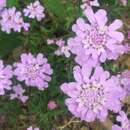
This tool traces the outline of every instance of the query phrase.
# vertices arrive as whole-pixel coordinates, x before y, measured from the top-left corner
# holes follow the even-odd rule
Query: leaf
[[[63,19],[65,16],[65,10],[64,6],[61,2],[61,0],[43,0],[45,7],[55,15],[59,17],[61,19]]]
[[[19,35],[17,34],[11,33],[13,34],[7,34],[3,32],[0,32],[0,58],[1,58],[12,52],[16,47],[20,46],[22,42]]]
[[[18,7],[19,5],[19,0],[7,0],[7,7]]]

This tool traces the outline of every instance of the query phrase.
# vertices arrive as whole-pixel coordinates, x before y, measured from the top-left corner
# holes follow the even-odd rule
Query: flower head
[[[31,3],[27,6],[28,7],[23,10],[25,16],[27,16],[32,19],[36,19],[35,18],[39,21],[41,21],[45,16],[44,11],[44,7],[41,5],[39,1],[35,1],[34,3]]]
[[[12,100],[16,98],[20,100],[24,103],[28,100],[28,96],[25,96],[23,95],[25,91],[21,86],[19,83],[18,85],[17,85],[13,87],[13,92],[15,93],[10,94],[10,99]]]
[[[121,123],[121,126],[115,125],[112,126],[112,130],[130,130],[130,120],[128,119],[126,114],[122,111],[119,113],[119,116],[117,116],[117,121]]]
[[[10,90],[11,88],[12,83],[11,78],[13,77],[13,73],[12,68],[10,65],[4,66],[3,62],[4,61],[0,60],[0,95],[4,95],[5,94],[5,90]]]
[[[39,90],[43,90],[48,87],[48,83],[51,79],[50,75],[52,74],[52,70],[49,63],[47,63],[47,58],[44,57],[43,54],[39,53],[36,57],[34,56],[30,53],[28,54],[24,53],[21,55],[21,59],[20,62],[14,64],[15,68],[14,73],[19,81],[25,81],[25,84],[28,86],[37,86]]]
[[[120,111],[121,107],[121,102],[119,101],[123,99],[125,95],[124,92],[119,83],[119,79],[115,76],[110,76],[109,72],[105,71],[100,66],[96,67],[93,71],[93,68],[87,65],[83,65],[81,69],[79,66],[74,67],[74,77],[76,81],[75,82],[65,83],[61,86],[62,91],[70,97],[68,98],[67,98],[65,102],[70,112],[77,117],[81,118],[81,120],[84,120],[88,122],[94,121],[95,119],[99,119],[103,122],[106,118],[108,114],[108,110],[110,110],[116,113],[116,112]]]
[[[86,62],[91,59],[93,61],[101,62],[105,62],[107,58],[108,59],[117,59],[120,55],[124,53],[125,49],[125,47],[121,44],[124,39],[124,35],[121,32],[115,31],[122,26],[122,21],[118,19],[115,20],[110,26],[106,25],[106,24],[108,20],[106,11],[102,9],[98,10],[95,14],[91,8],[89,8],[85,10],[84,13],[87,17],[90,23],[91,24],[86,23],[84,19],[80,18],[78,18],[77,23],[73,25],[72,29],[76,34],[76,36],[68,40],[68,45],[72,53],[76,55],[76,59],[80,59],[81,61],[77,60],[76,60],[79,64],[82,60]]]
[[[48,108],[48,109],[52,110],[57,108],[58,106],[56,102],[54,101],[49,101],[48,106],[47,104]]]
[[[3,10],[1,14],[1,18],[2,17],[0,21],[0,23],[2,31],[4,31],[8,33],[12,32],[10,31],[20,32],[22,28],[27,31],[30,25],[28,24],[30,23],[26,23],[23,21],[22,14],[22,13],[18,11],[17,12],[15,7],[11,7],[13,8],[5,9]]]

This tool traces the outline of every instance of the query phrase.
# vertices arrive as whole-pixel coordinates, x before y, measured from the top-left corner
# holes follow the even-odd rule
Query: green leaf
[[[63,19],[65,16],[65,10],[64,6],[61,2],[61,0],[43,0],[43,2],[46,8],[53,13],[53,14],[57,16],[61,19]]]
[[[21,37],[17,34],[11,33],[12,34],[7,34],[3,32],[0,32],[0,57],[1,59],[4,55],[5,56],[10,53],[17,47],[21,45],[22,41],[20,38]]]
[[[19,0],[7,0],[7,7],[14,7],[12,6],[17,7],[19,6]]]

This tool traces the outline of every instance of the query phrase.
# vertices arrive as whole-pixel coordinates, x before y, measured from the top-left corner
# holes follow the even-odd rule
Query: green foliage
[[[13,34],[8,34],[1,32],[0,33],[0,57],[2,58],[4,56],[8,55],[10,53],[16,48],[22,44],[22,42],[20,36],[17,34],[15,34],[11,33]]]

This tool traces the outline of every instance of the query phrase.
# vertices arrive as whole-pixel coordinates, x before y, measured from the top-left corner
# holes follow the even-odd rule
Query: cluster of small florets
[[[59,56],[63,55],[68,58],[69,58],[71,54],[70,55],[70,50],[68,46],[66,44],[65,46],[65,41],[62,39],[48,39],[47,42],[48,45],[50,45],[54,44],[58,46],[58,48],[55,52],[54,51],[55,55]]]
[[[20,62],[15,63],[13,67],[10,65],[4,66],[3,62],[4,61],[0,60],[0,95],[4,95],[6,91],[6,90],[10,90],[11,94],[10,93],[10,98],[11,100],[16,99],[18,99],[24,103],[28,100],[28,96],[26,96],[24,95],[25,91],[20,84],[16,85],[13,85],[12,79],[14,75],[18,81],[25,81],[25,85],[29,86],[36,87],[40,90],[44,90],[48,87],[48,83],[51,79],[51,75],[53,71],[52,70],[50,65],[47,61],[47,57],[46,59],[43,54],[39,53],[36,57],[30,53],[28,54],[25,53],[21,55],[21,59]]]
[[[9,8],[5,8],[6,4],[6,1],[4,0],[0,3],[0,22],[1,30],[7,33],[11,33],[12,31],[17,32],[21,32],[22,29],[24,29],[24,31],[28,31],[30,26],[30,24],[25,22],[24,23],[22,12],[18,11],[17,11],[15,7]],[[31,5],[28,5],[26,9],[23,10],[24,16],[26,16],[30,18],[35,19],[36,17],[36,20],[41,21],[45,16],[44,12],[44,8],[40,3],[39,1],[34,1],[36,2],[29,4]]]

